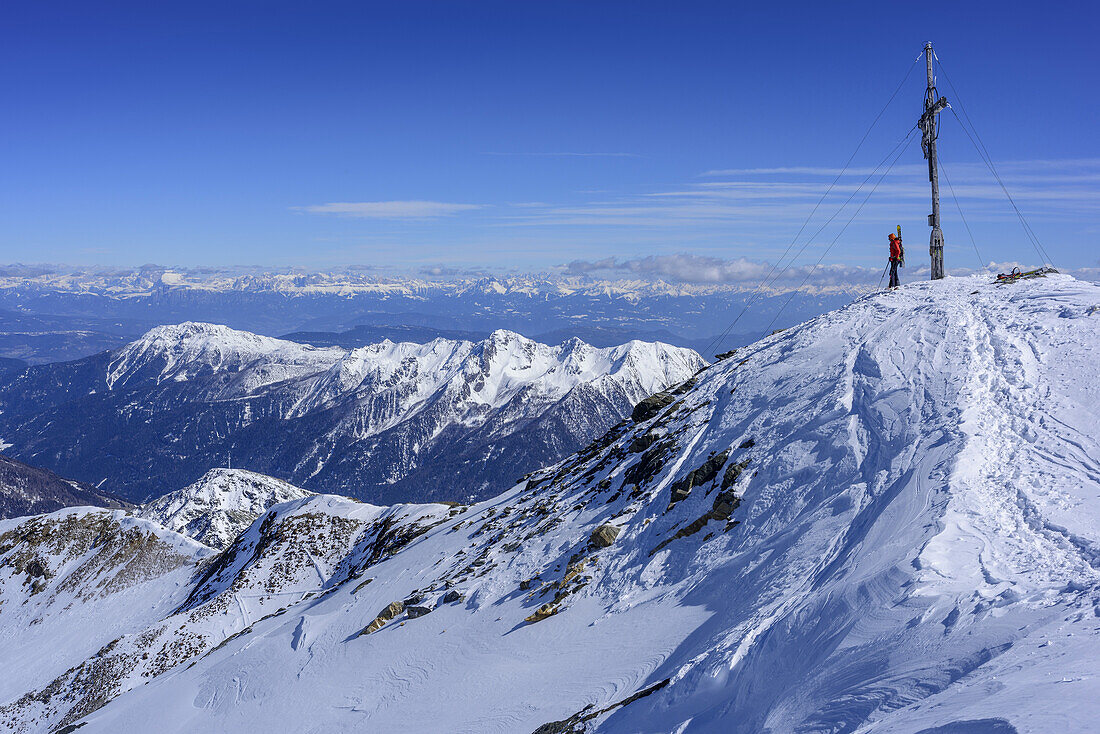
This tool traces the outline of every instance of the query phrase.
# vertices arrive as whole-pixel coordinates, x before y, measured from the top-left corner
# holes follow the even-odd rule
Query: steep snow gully
[[[708,732],[1089,732],[1100,718],[1100,358],[1100,288],[1063,275],[1001,287],[979,277],[913,284],[872,296],[751,345],[656,398],[577,455],[526,477],[500,497],[468,507],[404,506],[385,511],[322,495],[274,507],[217,558],[196,557],[186,601],[169,616],[151,609],[147,626],[166,636],[186,613],[203,641],[144,684],[120,682],[101,709],[91,705],[80,732],[185,731]],[[289,562],[263,556],[291,546],[291,517],[323,517],[348,517],[319,581],[302,570],[278,613],[246,620],[223,596],[280,591],[261,572]],[[41,688],[30,704],[0,707],[15,730],[47,731]],[[421,523],[404,535],[402,520],[369,520],[390,514]]]

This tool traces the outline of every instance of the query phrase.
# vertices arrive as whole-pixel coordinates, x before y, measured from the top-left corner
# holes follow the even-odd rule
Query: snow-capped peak
[[[595,348],[576,338],[556,346],[544,345],[511,331],[497,330],[481,342],[437,339],[425,344],[383,342],[350,351],[318,379],[294,410],[299,413],[315,410],[353,391],[393,394],[372,432],[378,432],[442,402],[450,404],[455,418],[463,422],[481,422],[488,412],[502,407],[522,392],[532,398],[531,407],[555,402],[579,385],[609,381],[625,389],[631,404],[656,390],[686,378],[706,363],[692,350],[663,344],[634,341],[617,347]]]
[[[248,387],[253,388],[326,368],[343,356],[344,350],[337,348],[319,348],[233,329],[222,325],[197,322],[186,322],[156,327],[119,351],[109,366],[106,380],[108,387],[122,386],[135,378],[151,378],[159,382],[165,380],[185,381],[197,375],[218,372],[232,374],[260,362],[269,367],[255,375]]]
[[[214,548],[224,549],[259,516],[276,504],[311,496],[313,493],[269,476],[240,469],[214,468],[189,486],[166,495],[142,507],[137,514]]]

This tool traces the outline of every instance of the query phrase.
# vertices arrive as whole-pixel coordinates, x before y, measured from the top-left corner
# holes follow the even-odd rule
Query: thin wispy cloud
[[[797,175],[826,176],[868,176],[877,170],[869,167],[850,167],[846,169],[835,167],[797,166],[781,167],[736,168],[714,169],[703,172],[699,176],[705,178],[733,176],[778,175],[792,174]],[[1094,169],[1100,169],[1100,158],[1083,158],[1081,159],[1048,159],[1000,161],[995,164],[1002,173],[1016,171],[1031,173],[1038,171]],[[926,164],[899,164],[891,170],[890,175],[909,175],[926,170]],[[958,167],[982,173],[988,172],[983,163],[965,163]]]
[[[640,154],[628,152],[515,152],[493,151],[483,151],[481,155],[497,156],[540,157],[596,157],[619,158],[638,158],[642,157]]]
[[[510,257],[517,252],[561,253],[561,260],[599,254],[561,266],[573,274],[591,273],[702,284],[743,283],[758,279],[764,258],[779,258],[797,238],[791,255],[796,261],[787,276],[801,280],[824,251],[825,261],[811,277],[815,283],[851,282],[882,274],[881,264],[863,271],[834,263],[867,266],[882,256],[884,233],[900,222],[918,241],[927,235],[923,227],[930,197],[926,168],[913,144],[907,159],[881,178],[868,168],[852,168],[834,184],[839,169],[801,166],[727,170],[728,175],[620,189],[562,192],[563,202],[531,199],[480,204],[428,201],[337,202],[297,208],[300,212],[368,221],[423,221],[445,233],[449,248],[460,242],[496,250]],[[1019,221],[999,185],[980,161],[947,162],[940,179],[948,245],[953,247],[951,265],[979,265],[992,255],[1030,258],[1030,243],[1020,232]],[[998,162],[998,168],[1015,201],[1044,238],[1068,227],[1081,225],[1074,236],[1086,234],[1085,226],[1100,219],[1100,159]],[[660,255],[673,249],[692,248],[698,255]],[[446,269],[422,274],[439,278],[451,272]],[[962,227],[957,212],[961,206],[969,227]],[[606,260],[609,254],[627,259]]]
[[[876,169],[864,167],[851,167],[847,169],[805,166],[791,166],[787,167],[715,169],[703,172],[699,177],[709,177],[771,175],[793,174],[800,175],[827,176],[837,176],[843,174],[847,176],[865,176],[870,174]],[[912,168],[912,166],[903,166],[898,168]]]
[[[314,214],[331,215],[354,218],[387,219],[430,219],[482,208],[482,205],[418,200],[398,201],[348,202],[337,202],[297,207],[293,210]]]
[[[896,218],[899,206],[923,208],[929,197],[926,164],[916,163],[896,166],[888,172],[867,168],[849,168],[839,182],[833,183],[841,169],[801,166],[713,171],[707,173],[740,174],[724,176],[724,180],[685,183],[680,187],[612,198],[606,197],[572,205],[540,207],[496,219],[501,223],[519,226],[636,226],[686,229],[693,226],[724,225],[773,227],[778,223],[797,222],[809,216],[823,195],[829,193],[816,212],[821,221],[847,203],[837,216],[840,227],[873,190],[873,194],[860,211],[861,218],[869,220],[879,216]],[[1092,218],[1100,213],[1100,159],[1075,159],[1071,160],[1009,161],[997,165],[1014,198],[1035,217]],[[941,190],[945,205],[952,206],[956,196],[973,221],[999,221],[1013,217],[1003,191],[982,163],[970,162],[942,167]]]

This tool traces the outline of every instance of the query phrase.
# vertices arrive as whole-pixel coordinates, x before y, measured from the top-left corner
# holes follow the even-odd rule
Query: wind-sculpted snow
[[[213,469],[192,485],[168,494],[142,507],[139,515],[216,549],[224,549],[260,515],[274,505],[310,496],[312,493],[268,476],[248,471],[222,468]]]
[[[277,476],[307,489],[389,501],[484,498],[509,487],[517,475],[567,456],[625,416],[641,397],[688,377],[706,363],[693,351],[657,343],[632,342],[618,347],[598,349],[574,339],[554,347],[502,330],[479,342],[437,339],[427,344],[382,342],[352,350],[312,347],[207,324],[187,323],[157,328],[116,353],[67,364],[36,367],[0,383],[0,432],[19,456],[134,499],[146,500],[196,481],[211,468],[230,465]]]
[[[14,730],[47,731],[61,723],[83,724],[80,732],[161,731],[731,732],[790,731],[931,732],[1089,731],[1100,712],[1100,683],[1095,673],[1100,627],[1100,417],[1099,413],[1100,288],[1056,276],[997,288],[977,278],[907,285],[767,338],[645,402],[628,418],[572,457],[530,475],[495,499],[467,507],[435,505],[377,507],[318,496],[271,508],[220,556],[200,563],[170,615],[150,613],[148,640],[137,633],[3,710]],[[55,703],[87,669],[107,670],[114,651],[174,652],[109,686],[74,713]]]

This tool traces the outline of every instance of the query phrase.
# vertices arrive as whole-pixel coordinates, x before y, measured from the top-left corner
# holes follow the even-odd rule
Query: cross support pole
[[[930,240],[931,279],[935,280],[944,278],[943,237],[940,225],[940,209],[936,146],[938,135],[938,114],[947,107],[946,97],[940,97],[936,89],[933,68],[933,49],[930,41],[925,46],[927,73],[927,87],[923,113],[918,124],[922,132],[922,146],[924,157],[928,160],[932,197],[932,212],[927,219],[931,230]]]

